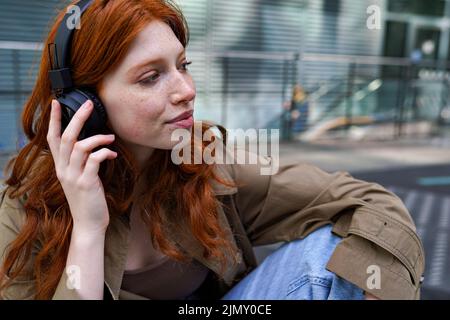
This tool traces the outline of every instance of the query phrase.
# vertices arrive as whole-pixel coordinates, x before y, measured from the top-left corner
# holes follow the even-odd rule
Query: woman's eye
[[[188,70],[187,66],[191,64],[193,62],[191,61],[187,61],[182,64],[183,70]]]
[[[147,77],[142,80],[138,82],[141,84],[146,85],[150,85],[155,83],[158,79],[160,75],[159,73],[155,73]],[[192,61],[187,61],[183,63],[182,64],[182,68],[185,72],[186,71],[189,69],[186,67],[192,63]]]
[[[151,84],[155,82],[156,82],[156,81],[159,77],[159,73],[155,73],[148,77],[143,79],[144,80],[138,81],[142,84]]]

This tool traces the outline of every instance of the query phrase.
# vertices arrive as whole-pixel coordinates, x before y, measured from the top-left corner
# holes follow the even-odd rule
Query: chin
[[[169,139],[162,141],[159,143],[149,145],[145,145],[146,147],[155,149],[166,150],[171,150],[175,147],[178,142],[174,141],[170,141],[170,137],[167,138]]]
[[[167,150],[171,150],[180,142],[176,141],[170,141],[168,145],[167,144],[166,148],[163,149]]]

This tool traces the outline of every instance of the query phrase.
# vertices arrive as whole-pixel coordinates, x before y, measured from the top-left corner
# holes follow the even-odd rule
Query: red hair
[[[53,160],[46,138],[49,121],[52,96],[48,73],[49,67],[47,50],[43,50],[36,84],[24,107],[22,118],[23,129],[29,141],[7,165],[5,172],[11,172],[6,181],[11,198],[25,198],[24,207],[25,223],[15,240],[9,244],[0,272],[0,293],[11,284],[6,275],[12,280],[26,271],[28,277],[35,280],[35,299],[51,299],[66,265],[72,227],[72,217],[63,191],[56,174]],[[215,257],[224,262],[232,248],[219,224],[216,200],[209,180],[214,179],[226,185],[234,185],[215,176],[212,165],[202,164],[189,165],[185,164],[176,165],[171,161],[170,150],[155,150],[151,158],[147,178],[159,182],[149,186],[139,203],[147,208],[148,216],[141,211],[142,218],[147,225],[155,246],[165,254],[181,261],[190,259],[166,239],[163,229],[164,218],[159,209],[176,206],[175,210],[170,211],[182,213],[193,234],[203,247],[205,257]],[[169,25],[180,42],[185,48],[190,37],[186,22],[180,10],[171,2],[160,0],[97,0],[82,15],[82,32],[75,31],[72,43],[71,65],[74,86],[87,86],[99,89],[106,73],[118,65],[125,56],[132,41],[149,22],[155,19],[161,20]],[[117,138],[111,147],[120,154],[116,159],[101,163],[99,174],[103,184],[110,214],[123,214],[130,208],[134,186],[138,179],[136,162]],[[45,42],[44,48],[54,40],[58,26],[67,10],[62,10],[57,16]],[[36,243],[40,244],[41,250],[36,254],[31,271],[23,269],[29,261]],[[206,131],[209,126],[204,124],[201,130]]]

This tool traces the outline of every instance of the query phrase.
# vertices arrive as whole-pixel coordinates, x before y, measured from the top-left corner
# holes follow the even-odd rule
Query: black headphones
[[[52,91],[55,95],[56,99],[61,105],[61,135],[67,126],[77,110],[89,99],[93,102],[94,108],[90,116],[86,121],[79,135],[78,141],[94,135],[108,132],[106,126],[107,116],[106,111],[100,99],[93,89],[85,87],[75,88],[72,81],[70,66],[69,67],[71,43],[75,27],[70,27],[67,22],[69,18],[72,18],[73,13],[68,12],[64,17],[57,31],[55,43],[49,43],[48,48],[50,63],[49,77],[51,82]],[[80,0],[76,5],[80,10],[80,17],[93,0]],[[52,61],[51,48],[53,49],[54,57],[53,62],[56,62],[56,67]]]

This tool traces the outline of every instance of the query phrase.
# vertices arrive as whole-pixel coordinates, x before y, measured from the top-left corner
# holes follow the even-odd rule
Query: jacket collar
[[[118,299],[126,263],[130,234],[129,214],[125,214],[120,216],[112,217],[111,221],[106,233],[105,242],[105,250],[104,271],[105,283],[114,299]],[[215,259],[206,259],[203,255],[203,248],[196,238],[191,233],[187,225],[179,223],[177,219],[170,219],[177,215],[171,214],[167,214],[166,234],[170,235],[172,241],[182,250],[187,254],[201,263],[217,274],[220,273],[222,265]],[[238,249],[225,213],[222,207],[218,202],[217,210],[220,227],[226,232],[227,238],[231,244],[237,260],[238,264],[234,264],[231,256],[225,267],[224,280],[229,286],[231,284],[235,275],[241,266],[242,258],[242,254]],[[215,196],[231,195],[237,192],[237,188],[223,185],[214,180],[210,181]],[[229,171],[231,167],[223,165],[215,165],[215,171],[217,176],[226,181],[233,181]]]

